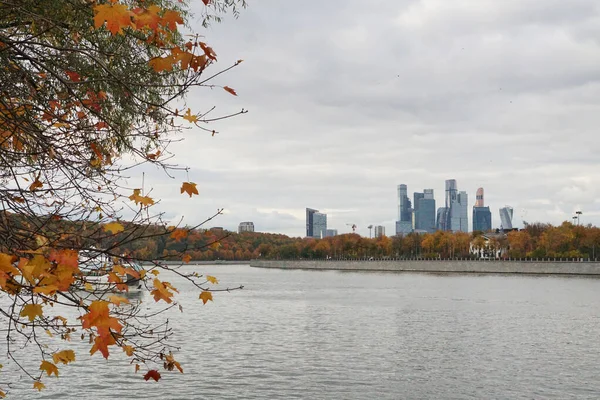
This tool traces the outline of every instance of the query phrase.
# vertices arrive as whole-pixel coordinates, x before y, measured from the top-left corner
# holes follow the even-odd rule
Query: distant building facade
[[[430,233],[435,232],[436,228],[436,218],[435,201],[433,191],[433,189],[424,189],[423,193],[414,192],[414,230],[429,232]]]
[[[320,238],[325,237],[327,232],[327,214],[321,213],[316,209],[306,208],[306,237]]]
[[[238,227],[238,233],[247,232],[254,232],[255,230],[254,223],[252,222],[241,222]]]
[[[406,234],[412,232],[413,228],[413,217],[412,213],[411,202],[407,194],[407,187],[404,183],[397,186],[398,200],[398,219],[396,222],[396,233],[401,235]]]
[[[485,206],[484,199],[484,188],[478,188],[476,195],[476,200],[475,204],[473,208],[473,231],[478,231],[487,232],[491,231],[492,227],[491,218],[491,212],[489,208]]]
[[[385,227],[380,225],[374,227],[374,234],[376,238],[382,237],[385,236]]]
[[[512,207],[507,205],[499,210],[501,222],[501,229],[508,230],[512,230],[513,228],[512,217],[513,219],[513,209]]]
[[[336,229],[326,229],[324,237],[330,237],[337,236],[338,234],[338,230]]]

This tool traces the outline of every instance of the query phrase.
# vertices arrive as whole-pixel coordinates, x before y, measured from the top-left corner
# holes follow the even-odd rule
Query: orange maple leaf
[[[180,241],[181,239],[185,239],[188,235],[188,231],[184,229],[176,229],[171,233],[170,237],[176,240],[176,241]]]
[[[149,379],[153,379],[156,381],[158,381],[161,377],[160,373],[156,370],[149,370],[144,376],[144,380],[148,381]]]
[[[46,361],[42,361],[42,362],[39,369],[46,372],[49,377],[51,374],[55,374],[58,378],[58,369],[56,365],[50,362]]]
[[[182,260],[183,262],[188,263],[190,262],[192,258],[190,254],[185,254],[182,258]]]
[[[43,187],[43,183],[39,180],[39,176],[29,187],[30,192],[31,191],[34,191],[38,189]]]
[[[99,28],[104,25],[105,21],[107,29],[114,35],[122,32],[123,28],[134,26],[131,20],[132,14],[129,10],[126,5],[117,3],[115,4],[103,4],[94,6],[93,9],[96,15],[94,17],[94,24],[95,28]]]
[[[184,192],[189,194],[190,198],[194,194],[198,195],[199,193],[196,187],[196,183],[190,182],[184,182],[181,187],[180,191],[183,195]]]
[[[34,321],[35,317],[39,317],[43,316],[42,305],[38,304],[25,304],[20,312],[20,316],[24,317],[28,317],[30,321]]]
[[[53,354],[53,360],[55,364],[61,363],[66,364],[70,362],[74,362],[75,360],[75,354],[73,350],[64,350]]]
[[[34,381],[33,386],[33,388],[38,390],[39,391],[40,391],[45,388],[45,386],[42,382],[38,381]]]
[[[93,355],[96,351],[100,351],[102,355],[107,359],[109,354],[108,346],[116,344],[115,338],[111,335],[107,336],[98,336],[94,338],[94,344],[90,350],[90,354]]]
[[[208,291],[202,291],[199,297],[203,302],[203,304],[206,304],[208,300],[213,301],[212,293]]]
[[[160,22],[161,25],[166,26],[169,30],[173,31],[177,31],[177,24],[183,24],[184,22],[179,12],[172,10],[168,10],[164,12],[164,13],[162,18]]]
[[[229,93],[235,96],[237,96],[237,94],[235,90],[227,86],[224,86],[223,89]]]
[[[127,298],[116,295],[111,295],[109,298],[109,302],[117,306],[119,306],[123,303],[128,304],[130,303],[128,299]]]
[[[134,352],[134,347],[126,345],[123,345],[122,347],[123,351],[128,355],[126,356],[133,356]]]
[[[172,301],[171,297],[175,294],[169,290],[179,292],[168,282],[162,282],[156,278],[152,281],[155,288],[151,292],[156,302],[163,300],[167,303],[171,303]]]
[[[207,277],[206,275],[206,280],[211,283],[214,284],[218,284],[218,279],[213,276],[208,275]]]
[[[141,189],[134,189],[134,193],[130,196],[129,197],[130,200],[134,201],[136,205],[140,204],[143,206],[149,206],[154,204],[154,200],[151,198],[147,196],[142,196],[140,195],[141,191]]]
[[[154,70],[156,72],[168,71],[172,71],[174,64],[178,61],[172,56],[167,56],[165,57],[156,57],[149,60],[148,63]]]
[[[77,270],[79,262],[78,259],[78,252],[74,250],[66,249],[62,250],[52,250],[48,259],[57,263],[57,264],[65,266],[72,269]]]
[[[89,307],[89,312],[81,317],[82,321],[82,328],[87,329],[96,328],[98,336],[96,338],[93,346],[90,351],[90,354],[94,354],[99,349],[105,358],[108,358],[108,346],[115,344],[115,340],[113,336],[113,332],[121,332],[122,326],[118,319],[109,315],[109,303],[106,301],[98,300],[92,302]]]
[[[145,26],[154,31],[158,30],[158,25],[161,17],[157,14],[160,12],[160,8],[155,5],[150,5],[147,9],[139,8],[134,9],[133,12],[135,14],[134,19],[135,24],[137,29],[143,29]]]

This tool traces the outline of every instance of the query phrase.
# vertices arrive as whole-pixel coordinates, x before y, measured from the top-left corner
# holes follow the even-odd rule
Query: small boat
[[[107,288],[115,283],[109,281],[109,276],[114,271],[115,266],[120,265],[126,269],[130,269],[138,273],[137,276],[128,273],[122,274],[116,274],[129,289],[141,289],[143,286],[139,273],[143,268],[139,263],[134,260],[127,257],[112,257],[99,250],[93,249],[88,250],[83,250],[79,252],[79,268],[83,274],[86,282],[94,285],[99,288],[103,286]]]

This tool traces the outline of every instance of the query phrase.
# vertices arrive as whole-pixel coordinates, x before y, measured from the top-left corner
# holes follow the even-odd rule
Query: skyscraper
[[[468,213],[467,209],[468,205],[468,195],[465,191],[458,192],[457,187],[456,179],[451,179],[445,181],[445,207],[438,209],[437,217],[438,217],[437,225],[438,229],[447,231],[458,232],[456,231],[468,232]]]
[[[323,213],[319,213],[318,210],[314,209],[306,208],[306,237],[321,238],[327,236],[327,215]]]
[[[398,219],[396,223],[396,234],[406,234],[412,232],[413,228],[411,203],[407,195],[407,187],[404,183],[397,186],[398,194]]]
[[[508,230],[513,229],[512,221],[513,215],[513,209],[512,207],[507,205],[499,210],[500,214],[501,224],[501,229],[504,229]]]
[[[473,208],[473,231],[479,231],[486,232],[492,230],[491,223],[491,212],[489,207],[484,206],[484,192],[483,188],[478,188],[476,195],[476,202]]]
[[[414,229],[429,232],[435,232],[436,228],[436,218],[435,201],[433,193],[433,189],[424,189],[423,193],[414,192],[414,206],[415,224]]]

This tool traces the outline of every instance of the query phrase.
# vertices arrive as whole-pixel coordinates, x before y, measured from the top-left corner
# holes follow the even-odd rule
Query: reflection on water
[[[221,265],[196,267],[199,272],[217,276],[222,286],[246,285],[243,291],[215,294],[215,301],[204,306],[197,299],[197,291],[174,276],[168,278],[179,290],[184,312],[169,314],[170,322],[177,332],[172,342],[183,347],[179,357],[186,374],[164,373],[161,382],[145,382],[122,355],[117,353],[107,362],[97,355],[90,358],[86,353],[88,346],[75,341],[68,345],[77,351],[78,362],[61,368],[61,379],[45,379],[47,389],[39,394],[30,391],[31,383],[6,364],[0,378],[14,382],[13,398],[80,398],[83,390],[90,399],[184,399],[207,398],[234,399],[310,398],[323,399],[400,399],[444,398],[463,399],[506,398],[600,398],[600,382],[596,374],[600,360],[599,280],[584,278],[511,276],[438,275],[399,273],[270,270]],[[155,307],[148,292],[130,292],[130,300],[141,300],[143,307]]]

